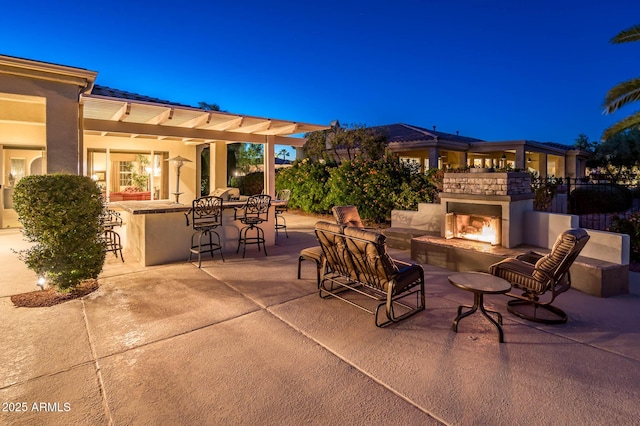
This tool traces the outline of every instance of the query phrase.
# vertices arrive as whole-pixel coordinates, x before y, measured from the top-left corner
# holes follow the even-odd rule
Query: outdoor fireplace
[[[445,229],[445,238],[449,239],[453,238],[457,238],[489,243],[492,245],[501,245],[501,220],[499,216],[485,216],[474,214],[463,214],[452,212],[446,214]]]
[[[448,239],[457,238],[484,242],[509,248],[522,244],[523,212],[533,210],[533,195],[531,191],[529,174],[519,172],[495,173],[445,173],[442,192],[440,198],[444,216],[444,225],[441,229],[442,236]]]

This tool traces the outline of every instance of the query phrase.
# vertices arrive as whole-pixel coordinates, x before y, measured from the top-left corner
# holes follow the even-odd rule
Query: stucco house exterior
[[[16,217],[12,207],[12,193],[14,184],[25,175],[64,172],[92,176],[103,189],[106,198],[118,198],[136,174],[145,176],[143,183],[146,199],[173,199],[171,194],[176,190],[177,164],[172,158],[185,158],[179,177],[180,201],[187,204],[200,195],[201,155],[205,148],[209,148],[210,162],[210,188],[227,187],[227,144],[244,142],[264,144],[265,192],[275,196],[275,145],[302,146],[305,140],[299,136],[307,132],[325,129],[329,126],[207,110],[106,87],[95,84],[98,73],[86,69],[0,55],[0,202],[1,207],[0,228],[14,226]]]
[[[540,142],[525,140],[487,141],[462,135],[449,133],[401,123],[369,127],[387,136],[389,150],[399,155],[402,160],[418,163],[423,171],[432,168],[445,169],[449,168],[472,167],[503,168],[508,167],[538,172],[542,177],[552,176],[559,177],[584,177],[586,168],[586,161],[589,154],[573,147],[551,142]]]

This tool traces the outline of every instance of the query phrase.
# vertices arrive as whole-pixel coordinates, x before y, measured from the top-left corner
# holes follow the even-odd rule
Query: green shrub
[[[381,221],[389,219],[393,209],[417,209],[418,203],[431,202],[437,197],[437,190],[431,175],[418,173],[400,163],[396,157],[391,155],[377,160],[364,159],[360,157],[350,161],[344,161],[339,165],[331,163],[327,164],[306,159],[295,161],[291,167],[276,170],[276,190],[291,189],[292,193],[289,202],[290,207],[313,213],[326,213],[335,205],[357,205],[361,217],[366,220]]]
[[[616,185],[584,185],[573,190],[570,195],[570,206],[572,214],[604,213],[621,212],[630,208],[632,204],[632,194],[630,190],[622,186]]]
[[[276,190],[287,189],[291,189],[291,196],[289,202],[290,208],[297,208],[309,213],[325,213],[333,206],[328,204],[327,199],[328,190],[327,183],[331,170],[336,165],[328,165],[305,158],[306,159],[294,161],[291,167],[278,169],[276,175]]]
[[[103,209],[103,202],[100,191],[94,181],[85,176],[57,174],[53,175],[31,175],[20,180],[14,190],[14,207],[24,228],[23,233],[26,239],[35,244],[30,248],[19,252],[20,259],[40,276],[47,278],[49,282],[60,290],[65,291],[72,289],[86,279],[97,278],[103,267],[105,258],[105,247],[101,237],[100,215]]]
[[[635,212],[625,217],[621,217],[617,215],[614,215],[611,220],[611,225],[607,230],[611,232],[615,232],[630,235],[630,259],[637,262],[640,261],[640,212]]]
[[[242,176],[232,178],[230,186],[238,188],[242,195],[254,195],[261,194],[264,189],[264,172],[253,172]]]

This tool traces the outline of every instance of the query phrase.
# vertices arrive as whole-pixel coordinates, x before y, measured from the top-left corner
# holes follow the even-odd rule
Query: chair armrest
[[[519,260],[530,264],[535,265],[537,261],[543,257],[545,256],[541,254],[536,252],[530,251],[529,252],[520,254],[515,257],[515,258]]]
[[[233,207],[234,211],[234,220],[238,220],[238,211],[244,210],[245,208],[245,206],[241,206],[243,207]]]

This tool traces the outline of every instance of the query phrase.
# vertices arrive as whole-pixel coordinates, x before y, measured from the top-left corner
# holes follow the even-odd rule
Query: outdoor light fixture
[[[175,204],[179,204],[179,197],[182,193],[179,191],[180,173],[181,168],[185,162],[191,162],[191,160],[180,156],[176,156],[165,160],[165,161],[174,162],[176,166],[177,179],[176,184],[176,189],[174,193],[172,193],[175,197]]]
[[[36,285],[42,290],[45,290],[45,288],[47,284],[46,278],[42,277],[39,277]]]

